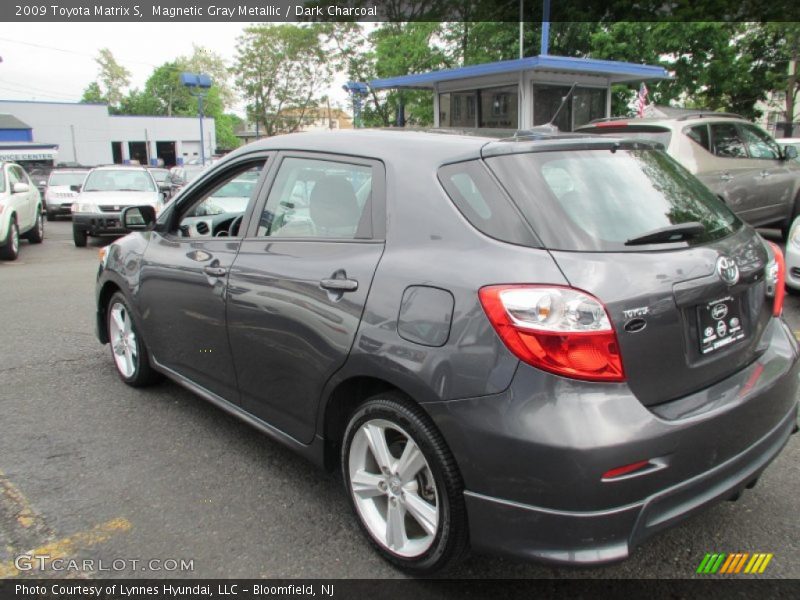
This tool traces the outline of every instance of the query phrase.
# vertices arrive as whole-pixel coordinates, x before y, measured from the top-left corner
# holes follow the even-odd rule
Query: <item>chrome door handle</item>
[[[348,279],[337,279],[329,278],[320,280],[320,287],[327,290],[335,292],[343,292],[356,291],[358,288],[358,283],[356,280]]]
[[[728,173],[723,173],[720,175],[720,179],[723,181],[727,182],[732,180],[734,178]]]
[[[760,174],[761,178],[765,178],[770,176],[771,174],[770,172],[766,170],[762,170]]]
[[[227,269],[223,267],[213,266],[208,265],[203,268],[204,272],[208,275],[214,277],[224,277],[227,273]]]

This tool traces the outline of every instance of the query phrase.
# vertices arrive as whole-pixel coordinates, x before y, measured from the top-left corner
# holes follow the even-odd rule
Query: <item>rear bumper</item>
[[[651,408],[643,406],[625,384],[600,384],[562,379],[521,364],[510,387],[500,395],[425,404],[455,455],[464,479],[472,545],[475,549],[568,564],[596,564],[624,559],[636,545],[658,531],[718,501],[730,497],[754,481],[785,444],[796,425],[798,380],[797,343],[784,323],[774,318],[764,332],[762,353],[754,363],[722,381],[689,396]],[[649,459],[655,467],[610,480],[602,475],[613,468]]]
[[[72,213],[73,228],[83,231],[92,236],[125,234],[127,232],[121,227],[120,220],[120,213],[110,212],[106,213]]]
[[[465,494],[470,524],[472,548],[559,564],[592,565],[619,561],[627,558],[633,548],[654,534],[716,503],[729,498],[754,485],[761,473],[780,452],[796,428],[797,410],[796,405],[774,430],[744,452],[715,468],[633,504],[601,511],[583,512],[559,511],[517,503],[469,492]]]

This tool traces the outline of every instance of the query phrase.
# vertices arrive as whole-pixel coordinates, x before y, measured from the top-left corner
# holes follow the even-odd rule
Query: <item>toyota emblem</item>
[[[735,285],[739,280],[740,273],[737,264],[732,258],[725,256],[720,256],[717,261],[716,266],[716,270],[717,274],[722,281],[728,285],[731,286]]]

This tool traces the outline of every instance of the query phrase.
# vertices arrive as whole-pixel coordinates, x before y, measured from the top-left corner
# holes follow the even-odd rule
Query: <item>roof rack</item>
[[[712,111],[699,111],[701,112],[691,113],[687,114],[676,117],[676,120],[680,121],[684,121],[689,119],[698,118],[716,117],[719,118],[734,118],[743,119],[745,118],[741,115],[733,113],[718,112]]]
[[[620,120],[629,120],[636,117],[622,116],[618,116],[614,117],[608,117],[598,118],[591,120],[588,124],[596,123],[601,122],[608,122]]]

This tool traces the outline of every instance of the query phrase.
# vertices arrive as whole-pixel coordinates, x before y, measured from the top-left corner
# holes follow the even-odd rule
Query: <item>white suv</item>
[[[0,161],[0,259],[15,260],[19,253],[20,238],[24,237],[32,243],[37,244],[42,242],[44,235],[44,226],[42,218],[42,206],[41,195],[37,188],[30,180],[23,168],[17,164]]]

